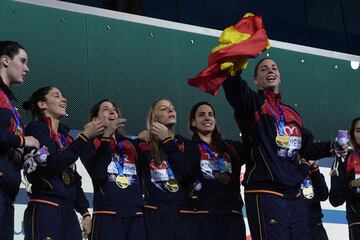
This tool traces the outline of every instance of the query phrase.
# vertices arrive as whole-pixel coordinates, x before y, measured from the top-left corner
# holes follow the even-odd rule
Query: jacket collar
[[[6,85],[0,75],[0,87],[1,89],[6,95],[9,99],[10,100],[16,100],[15,96],[8,86]]]

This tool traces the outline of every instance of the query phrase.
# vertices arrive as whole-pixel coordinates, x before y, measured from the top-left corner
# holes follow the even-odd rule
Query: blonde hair
[[[155,135],[151,133],[150,132],[150,127],[156,120],[157,122],[157,116],[156,107],[159,102],[164,100],[167,101],[171,102],[171,101],[165,98],[157,98],[151,105],[148,112],[146,122],[147,130],[149,131],[150,139],[150,151],[151,155],[154,159],[156,164],[161,164],[164,160],[164,153],[162,147],[162,141]]]

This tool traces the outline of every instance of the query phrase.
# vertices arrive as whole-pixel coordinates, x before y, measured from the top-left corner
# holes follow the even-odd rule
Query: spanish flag
[[[251,13],[247,13],[236,25],[226,28],[222,33],[219,39],[220,45],[212,49],[212,53],[208,56],[208,67],[207,67],[193,78],[188,80],[188,84],[196,87],[206,92],[217,96],[219,87],[228,76],[230,73],[233,77],[237,71],[245,69],[247,65],[249,56],[255,58],[265,50],[271,47],[264,28],[261,16],[256,16]]]

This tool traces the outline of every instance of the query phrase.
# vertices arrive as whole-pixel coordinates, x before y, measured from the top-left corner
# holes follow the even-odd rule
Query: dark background
[[[270,1],[252,0],[146,0],[142,0],[142,8],[141,12],[146,16],[184,23],[221,30],[236,23],[245,13],[252,12],[257,15],[263,16],[268,35],[270,39],[342,52],[356,55],[360,55],[360,0],[274,0]],[[103,8],[104,0],[69,0],[66,2],[70,2]],[[133,2],[141,0],[128,0]]]

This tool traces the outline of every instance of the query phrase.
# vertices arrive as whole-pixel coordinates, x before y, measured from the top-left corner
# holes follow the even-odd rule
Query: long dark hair
[[[116,104],[112,101],[108,99],[103,99],[94,104],[90,111],[90,120],[97,117],[99,113],[100,109],[100,106],[105,102],[109,102],[114,106],[115,110],[118,115],[119,118],[122,118],[121,113],[119,109]],[[122,137],[124,135],[121,130],[122,129],[118,129],[115,133],[116,138]]]
[[[229,149],[227,144],[223,138],[218,126],[216,124],[211,136],[212,143],[216,146],[217,151],[221,152],[219,153],[224,153],[228,151]],[[191,125],[191,121],[195,120],[196,114],[196,112],[200,106],[205,105],[209,106],[212,109],[215,119],[216,115],[215,110],[211,104],[205,101],[203,101],[198,103],[193,106],[190,112],[189,119],[189,128],[193,135],[198,135],[198,131],[196,127]]]
[[[360,146],[356,143],[355,138],[355,127],[358,121],[360,121],[360,117],[356,117],[358,118],[354,118],[351,123],[349,131],[350,142],[354,148],[359,148]]]
[[[18,54],[20,49],[23,49],[25,52],[25,49],[18,43],[14,41],[0,41],[0,57],[5,55],[13,59],[14,56]]]
[[[119,117],[120,119],[121,115],[120,111],[116,104],[112,101],[108,99],[103,99],[101,100],[92,106],[94,107],[91,108],[90,115],[90,120],[92,120],[92,118],[97,117],[100,109],[101,104],[105,102],[109,102],[114,106],[115,110]]]
[[[40,109],[38,105],[38,102],[41,101],[46,101],[46,95],[55,87],[51,86],[45,86],[47,87],[43,87],[37,90],[32,94],[28,100],[23,103],[23,107],[25,110],[30,111],[33,119],[40,119],[44,117],[44,110]]]

